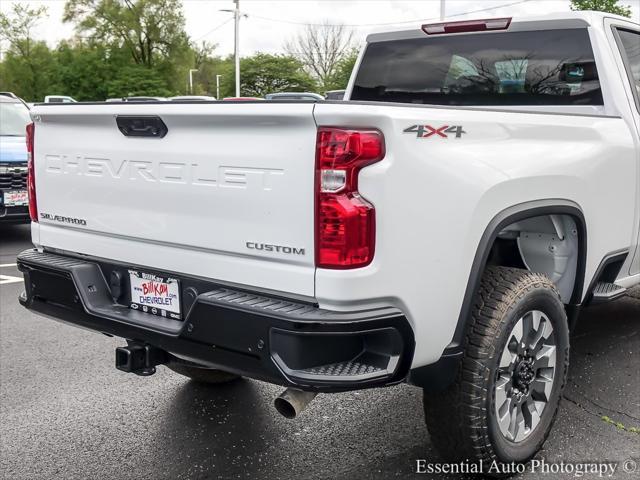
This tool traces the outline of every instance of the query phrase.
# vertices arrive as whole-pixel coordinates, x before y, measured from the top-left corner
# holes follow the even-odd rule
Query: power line
[[[404,21],[377,23],[353,24],[334,24],[312,23],[287,20],[261,16],[260,15],[250,14],[249,17],[273,22],[307,26],[334,26],[357,27],[389,26],[393,25],[410,24],[414,23],[434,20],[438,20],[440,17],[435,17],[424,19],[417,19]],[[515,2],[479,9],[457,14],[447,15],[447,18],[456,17],[498,9],[513,6],[531,1],[532,0],[520,0]]]
[[[200,36],[193,40],[194,41],[198,41],[203,38],[209,35],[215,31],[219,29],[234,19],[231,17],[213,28],[204,34]]]

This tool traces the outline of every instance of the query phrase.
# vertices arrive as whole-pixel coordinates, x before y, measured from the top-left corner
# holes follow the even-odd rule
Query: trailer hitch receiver
[[[156,372],[156,366],[167,362],[167,355],[165,351],[150,345],[146,344],[130,342],[128,346],[116,348],[116,368],[127,373],[134,373],[141,376],[149,376]]]

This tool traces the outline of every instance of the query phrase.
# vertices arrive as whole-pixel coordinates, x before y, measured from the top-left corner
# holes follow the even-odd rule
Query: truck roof
[[[612,18],[639,25],[628,18],[604,12],[590,11],[569,11],[530,16],[525,15],[513,17],[508,31],[544,30],[570,28],[579,28],[602,25],[604,18]],[[446,23],[451,22],[473,20],[478,18],[462,18],[454,17],[441,22],[437,20],[429,21],[416,21],[416,28],[374,33],[367,36],[367,43],[422,37],[426,36],[421,27],[425,24]],[[455,33],[454,35],[463,35],[469,33]],[[497,15],[494,17],[507,17]]]

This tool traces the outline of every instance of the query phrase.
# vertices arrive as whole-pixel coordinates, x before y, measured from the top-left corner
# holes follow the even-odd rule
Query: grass
[[[639,434],[640,436],[640,428],[634,427],[628,427],[621,423],[614,420],[607,416],[602,416],[601,419],[606,423],[613,425],[619,430],[625,431],[631,433]]]

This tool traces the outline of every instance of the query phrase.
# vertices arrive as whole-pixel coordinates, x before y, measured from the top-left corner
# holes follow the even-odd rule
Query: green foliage
[[[94,42],[116,50],[128,52],[134,64],[144,66],[157,72],[164,77],[163,87],[175,92],[183,91],[185,79],[194,63],[194,54],[185,31],[185,21],[182,11],[182,2],[178,0],[67,0],[65,7],[64,21],[75,23],[77,34],[90,37]],[[158,84],[154,89],[161,88]]]
[[[181,0],[66,0],[64,20],[74,23],[77,37],[61,42],[52,48],[42,41],[32,38],[32,30],[46,15],[46,9],[16,3],[9,14],[0,14],[0,37],[9,46],[0,65],[0,91],[11,90],[28,101],[42,101],[46,95],[69,95],[81,101],[97,101],[115,97],[144,95],[168,96],[188,93],[189,69],[198,69],[193,74],[194,94],[216,95],[216,76],[220,75],[220,97],[236,95],[233,57],[222,58],[215,55],[215,45],[203,43],[197,45],[190,42],[184,28]],[[286,91],[317,91],[316,83],[303,67],[302,63],[293,56],[258,54],[241,59],[242,81],[241,95],[263,97],[267,93]],[[335,74],[335,88],[342,88],[353,66],[345,59]]]
[[[251,57],[241,59],[241,95],[246,96],[262,97],[266,94],[289,91],[315,91],[316,87],[314,80],[304,71],[301,63],[291,56],[266,54],[258,53]]]
[[[127,50],[135,63],[152,67],[159,61],[169,58],[178,53],[185,53],[188,42],[184,27],[185,22],[180,0],[67,0],[63,20],[67,22],[73,21],[79,34],[88,35],[93,39],[102,43]]]
[[[602,420],[606,423],[613,425],[619,430],[625,431],[630,433],[639,434],[640,434],[640,428],[636,427],[630,427],[626,426],[620,422],[614,420],[607,416],[602,416],[601,419]]]
[[[102,100],[108,97],[107,81],[115,76],[120,66],[125,64],[127,60],[115,54],[103,45],[88,45],[81,43],[74,43],[65,41],[60,44],[54,52],[54,59],[55,71],[47,94],[58,95],[69,95],[80,101]]]
[[[152,96],[170,96],[172,93],[161,73],[151,68],[139,65],[133,65],[118,70],[113,78],[107,82],[106,86],[107,92],[107,96],[112,98],[130,96],[141,96],[145,95]]]
[[[200,60],[199,64],[195,64],[198,71],[193,73],[194,83],[194,94],[199,95],[208,95],[217,96],[216,85],[216,75],[221,75],[220,80],[220,98],[227,96],[235,96],[235,82],[233,57],[222,58],[213,56],[206,56]]]
[[[15,3],[10,14],[0,13],[0,39],[8,43],[9,47],[4,59],[1,71],[0,84],[0,89],[12,91],[19,95],[29,99],[38,98],[47,87],[49,81],[51,60],[50,52],[45,42],[33,40],[31,31],[46,15],[46,7],[31,8],[27,5]]]
[[[27,100],[37,100],[42,101],[45,95],[49,94],[49,87],[51,83],[51,78],[55,75],[53,66],[54,62],[51,52],[45,43],[41,41],[31,41],[29,57],[24,57],[18,53],[11,50],[6,53],[2,65],[3,74],[0,78],[0,91],[10,91]]]
[[[325,92],[329,90],[340,90],[346,88],[356,61],[358,56],[358,50],[353,49],[342,58],[338,63],[334,74],[327,83],[324,89]]]
[[[571,10],[588,10],[606,12],[627,17],[630,18],[632,14],[631,8],[628,6],[621,5],[619,0],[571,0]]]
[[[6,14],[0,12],[0,39],[7,41],[11,45],[11,50],[28,57],[31,38],[31,31],[43,18],[47,16],[47,11],[46,7],[31,8],[27,5],[16,3],[12,5],[12,14]]]

